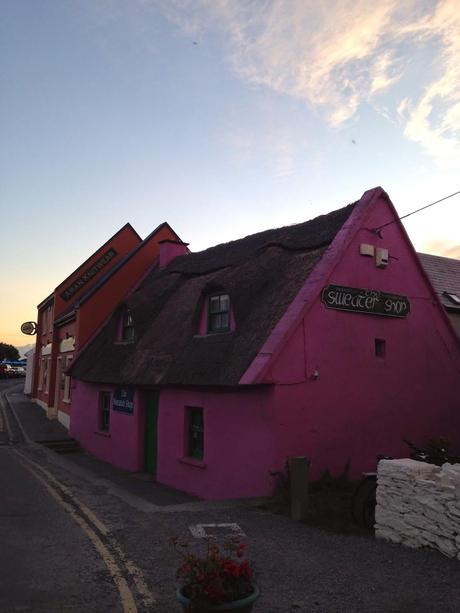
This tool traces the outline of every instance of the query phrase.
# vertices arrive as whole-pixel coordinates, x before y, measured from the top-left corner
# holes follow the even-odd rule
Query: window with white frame
[[[99,431],[108,433],[110,429],[110,420],[111,398],[111,393],[106,391],[101,391],[99,394]]]
[[[64,374],[66,366],[66,357],[64,356],[60,356],[59,358],[58,356],[59,380],[59,387],[62,393],[63,389],[64,391],[65,385],[65,374]]]
[[[48,370],[48,358],[42,358],[42,389],[46,392],[44,393],[48,393],[48,385],[49,381]]]
[[[63,402],[69,403],[71,399],[71,377],[64,372],[70,367],[73,357],[72,355],[63,357],[63,361],[62,363],[64,379],[63,396]]]
[[[228,294],[220,294],[209,296],[208,307],[208,332],[225,332],[230,330],[230,298]]]
[[[43,388],[43,375],[44,363],[44,359],[42,358],[39,362],[38,384],[38,389],[40,392]]]
[[[203,409],[200,407],[186,407],[186,456],[198,460],[203,460],[204,454],[204,430]]]
[[[123,313],[122,317],[121,330],[121,340],[125,342],[133,342],[135,339],[135,335],[134,322],[132,314],[127,308]]]

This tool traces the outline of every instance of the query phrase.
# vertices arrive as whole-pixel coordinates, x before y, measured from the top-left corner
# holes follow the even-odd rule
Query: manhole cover
[[[189,526],[189,529],[192,535],[196,538],[226,538],[234,536],[235,537],[242,538],[246,536],[244,532],[238,524],[234,523],[209,523],[205,524],[198,524]]]

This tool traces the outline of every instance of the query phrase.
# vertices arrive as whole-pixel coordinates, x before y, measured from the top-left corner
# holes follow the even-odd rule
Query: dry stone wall
[[[457,557],[460,561],[460,464],[445,464],[441,467],[409,459],[383,460],[378,463],[377,484],[377,499],[375,532],[377,537],[414,548],[427,547],[435,549],[450,557]]]

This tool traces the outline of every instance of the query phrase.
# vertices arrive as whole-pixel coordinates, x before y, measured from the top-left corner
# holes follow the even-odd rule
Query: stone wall
[[[457,557],[460,561],[460,464],[445,464],[441,467],[409,459],[383,460],[378,463],[378,479],[375,533],[377,537],[414,548],[427,547],[435,549],[450,557]]]

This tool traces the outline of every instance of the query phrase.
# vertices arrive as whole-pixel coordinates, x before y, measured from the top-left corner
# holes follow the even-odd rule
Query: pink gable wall
[[[275,428],[277,432],[277,464],[281,467],[287,455],[306,455],[312,458],[312,476],[316,477],[326,468],[335,473],[341,472],[347,460],[351,461],[351,475],[358,476],[362,471],[375,469],[376,454],[407,455],[407,448],[401,439],[407,438],[421,445],[430,437],[444,436],[460,446],[460,362],[459,347],[440,306],[419,268],[418,262],[399,225],[394,224],[382,229],[382,240],[367,230],[392,220],[393,214],[385,198],[380,198],[361,222],[361,227],[336,264],[322,282],[322,286],[333,284],[373,289],[408,296],[412,312],[404,319],[399,319],[327,309],[317,293],[307,313],[265,375],[265,380],[276,383],[275,400],[277,415]],[[386,269],[376,268],[374,258],[359,255],[360,242],[390,249],[390,262]],[[376,338],[386,340],[386,358],[376,357],[374,343]]]
[[[159,438],[157,478],[159,482],[207,499],[219,499],[261,496],[272,490],[274,479],[268,472],[274,464],[274,435],[270,405],[271,391],[221,392],[166,389],[161,391],[158,426]],[[203,408],[204,430],[205,434],[203,463],[184,459],[186,435],[185,430],[185,410],[187,406]]]

